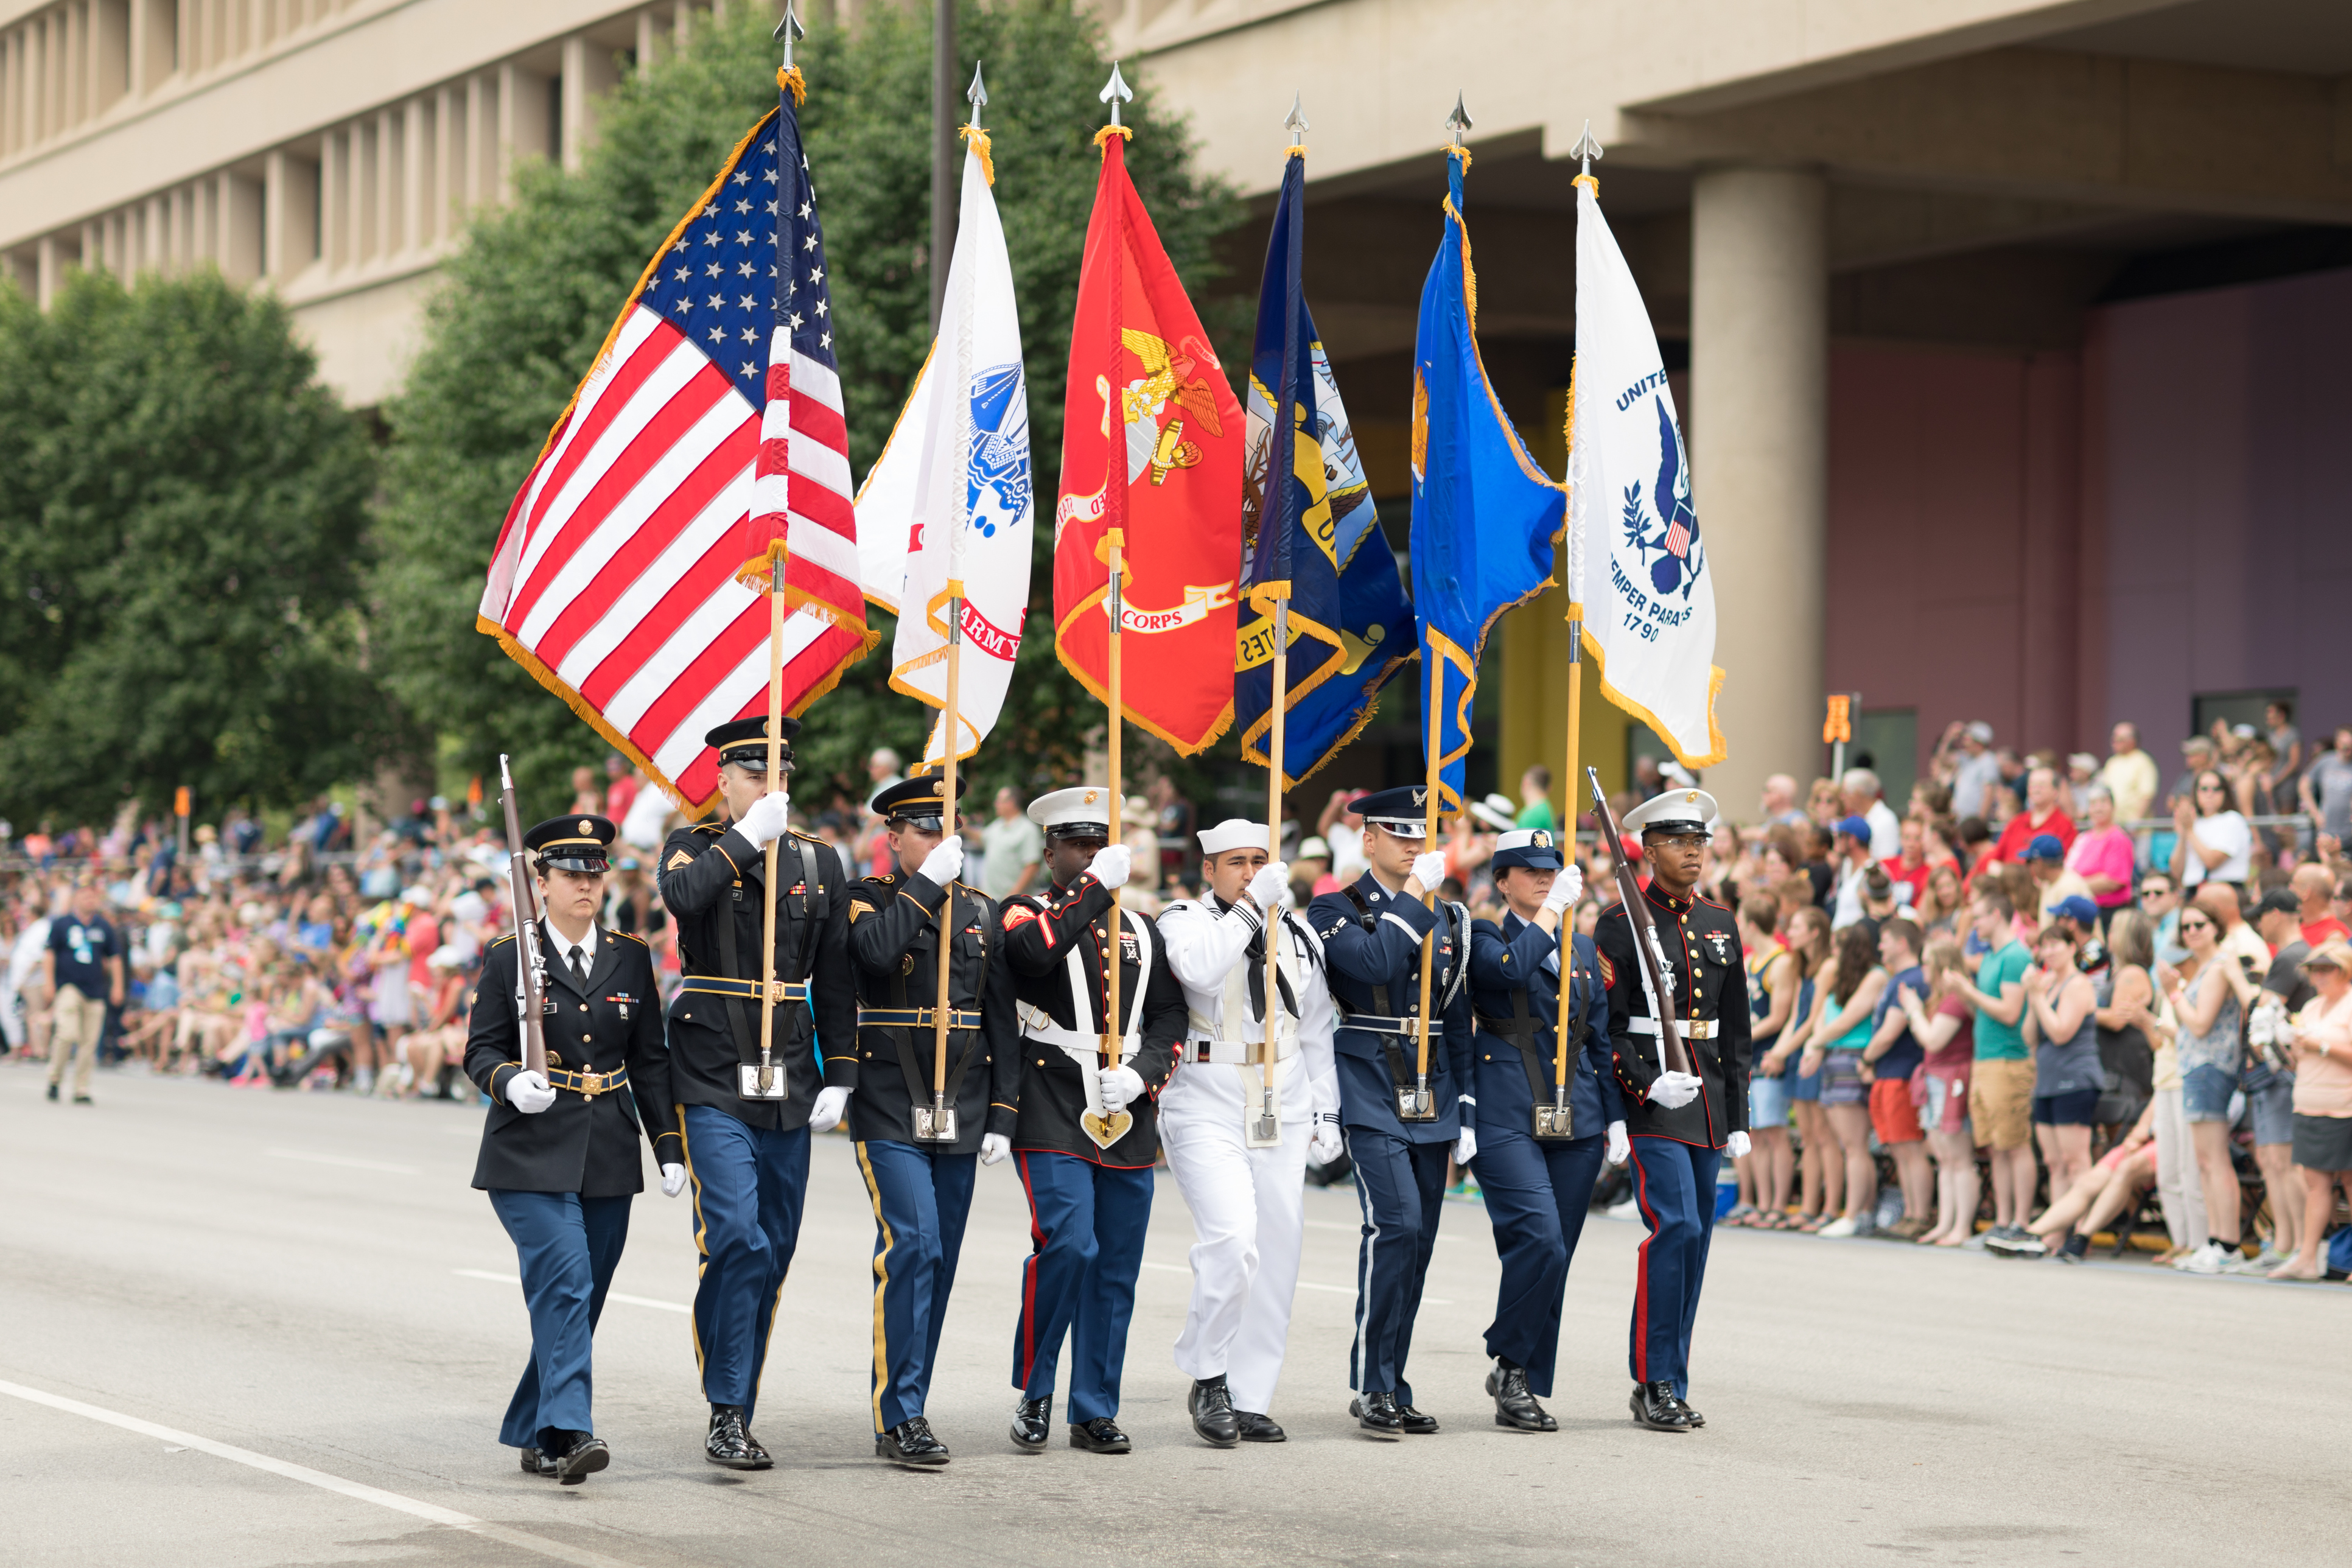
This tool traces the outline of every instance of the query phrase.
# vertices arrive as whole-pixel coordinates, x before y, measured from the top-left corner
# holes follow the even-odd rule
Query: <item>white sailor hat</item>
[[[1498,836],[1491,863],[1492,869],[1497,874],[1513,868],[1558,871],[1563,865],[1561,852],[1551,831],[1543,829],[1515,829]]]
[[[1245,819],[1234,818],[1226,820],[1197,834],[1203,857],[1213,857],[1232,850],[1266,847],[1269,837],[1265,825]]]
[[[1643,835],[1654,830],[1669,836],[1691,834],[1707,835],[1719,813],[1717,802],[1709,793],[1695,787],[1668,790],[1626,813],[1621,825],[1626,832]]]
[[[1051,837],[1107,838],[1113,795],[1108,787],[1097,785],[1068,788],[1043,795],[1031,802],[1025,814]]]

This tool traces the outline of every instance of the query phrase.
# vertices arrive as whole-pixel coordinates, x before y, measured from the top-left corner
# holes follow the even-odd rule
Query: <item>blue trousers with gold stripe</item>
[[[1634,1192],[1641,1217],[1650,1232],[1637,1252],[1637,1279],[1630,1336],[1629,1369],[1635,1383],[1667,1382],[1678,1396],[1685,1396],[1691,1340],[1711,1237],[1720,1152],[1653,1135],[1630,1139]]]
[[[515,1245],[532,1333],[532,1351],[503,1420],[499,1439],[504,1446],[561,1451],[555,1432],[592,1430],[592,1336],[626,1241],[631,1195],[584,1197],[576,1194],[491,1189],[488,1194],[495,1212]]]
[[[706,1398],[712,1404],[741,1406],[748,1426],[752,1417],[773,1316],[800,1230],[807,1184],[811,1135],[806,1127],[787,1131],[755,1129],[714,1106],[682,1106],[681,1120],[694,1197],[695,1237],[700,1258],[693,1316],[696,1348]]]
[[[856,1144],[858,1162],[876,1215],[873,1367],[869,1384],[877,1436],[924,1413],[973,1190],[978,1157],[896,1141],[873,1141]]]

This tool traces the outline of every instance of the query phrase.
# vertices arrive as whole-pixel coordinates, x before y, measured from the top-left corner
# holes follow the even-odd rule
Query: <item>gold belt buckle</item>
[[[787,989],[790,983],[780,980],[772,980],[769,983],[770,988],[769,1001],[772,1005],[780,1005],[788,999]]]
[[[604,1090],[604,1074],[589,1069],[579,1074],[580,1090],[585,1097],[593,1099]]]

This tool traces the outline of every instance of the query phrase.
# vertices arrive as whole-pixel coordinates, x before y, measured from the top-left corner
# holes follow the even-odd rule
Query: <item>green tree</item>
[[[103,274],[74,273],[45,314],[10,286],[0,289],[0,594],[10,607],[0,618],[0,811],[22,820],[101,818],[129,797],[159,808],[182,784],[202,803],[281,805],[368,773],[392,736],[382,697],[364,670],[357,605],[374,458],[363,429],[315,379],[315,358],[293,338],[286,311],[270,295],[244,293],[208,271],[185,279],[143,279],[134,293]]]
[[[388,679],[412,711],[429,717],[477,772],[499,751],[513,752],[534,799],[555,801],[568,768],[602,752],[597,737],[474,628],[483,575],[507,507],[654,248],[706,187],[732,145],[775,100],[775,50],[757,7],[745,7],[648,72],[630,76],[603,107],[598,142],[576,175],[537,164],[521,172],[515,204],[478,219],[448,269],[406,391],[394,403],[377,622]],[[875,7],[854,28],[820,25],[798,53],[812,89],[801,119],[825,228],[853,467],[861,476],[880,453],[929,346],[929,18],[926,10]],[[1055,494],[1069,328],[1099,158],[1090,141],[1108,67],[1097,22],[1065,0],[960,6],[962,54],[986,61],[997,185],[1023,317],[1038,493]],[[973,790],[1073,772],[1098,710],[1053,658],[1049,519],[1041,519],[1027,633],[1003,720],[974,767]],[[1194,174],[1185,130],[1142,92],[1126,117],[1139,131],[1128,161],[1179,271],[1196,287],[1212,274],[1211,244],[1242,216],[1232,194]],[[887,689],[890,617],[875,613],[885,639],[814,710],[800,748],[802,790],[824,779],[853,790],[872,746],[919,749],[929,710]]]

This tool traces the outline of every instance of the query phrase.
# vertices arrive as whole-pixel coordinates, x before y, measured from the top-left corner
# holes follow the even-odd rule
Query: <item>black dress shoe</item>
[[[59,1087],[56,1084],[47,1085],[46,1097],[51,1103],[59,1100]]]
[[[1236,1411],[1234,1415],[1240,1440],[1245,1442],[1277,1443],[1286,1441],[1286,1434],[1283,1428],[1264,1414]]]
[[[1213,1448],[1231,1448],[1240,1441],[1240,1428],[1223,1374],[1212,1379],[1195,1381],[1189,1396],[1188,1408],[1195,1433]]]
[[[1673,1395],[1671,1385],[1664,1381],[1635,1384],[1629,1400],[1629,1406],[1637,1424],[1654,1430],[1688,1433],[1692,1426]]]
[[[1011,1437],[1019,1450],[1027,1453],[1041,1452],[1049,1437],[1052,1401],[1049,1397],[1022,1400],[1017,1404],[1010,1431]]]
[[[1688,1404],[1687,1400],[1677,1394],[1673,1396],[1674,1402],[1691,1427],[1695,1429],[1706,1426],[1705,1417]]]
[[[936,1468],[947,1464],[950,1457],[948,1447],[935,1436],[924,1417],[916,1416],[878,1436],[876,1440],[877,1456],[903,1466],[919,1468]]]
[[[1433,1435],[1439,1431],[1439,1425],[1436,1418],[1420,1412],[1409,1404],[1399,1403],[1397,1408],[1403,1434],[1417,1436]]]
[[[554,1478],[557,1473],[557,1460],[555,1457],[536,1447],[525,1447],[520,1450],[520,1468],[525,1473],[546,1478]]]
[[[1108,1417],[1097,1417],[1084,1423],[1070,1425],[1069,1442],[1071,1447],[1093,1453],[1123,1455],[1131,1452],[1131,1439]]]
[[[606,1444],[601,1439],[584,1432],[573,1434],[572,1443],[554,1462],[553,1472],[561,1486],[574,1486],[583,1484],[587,1475],[604,1469],[609,1465],[610,1454]]]
[[[1391,1392],[1378,1392],[1362,1395],[1350,1403],[1349,1414],[1359,1420],[1360,1428],[1371,1436],[1384,1440],[1399,1440],[1403,1434],[1403,1417]]]
[[[749,1436],[740,1406],[715,1405],[711,1408],[710,1425],[705,1442],[706,1458],[711,1463],[737,1470],[755,1470],[772,1468],[772,1458]]]
[[[1486,1392],[1496,1400],[1496,1425],[1520,1431],[1550,1432],[1558,1430],[1558,1421],[1544,1411],[1530,1392],[1525,1369],[1499,1360],[1486,1380]]]

